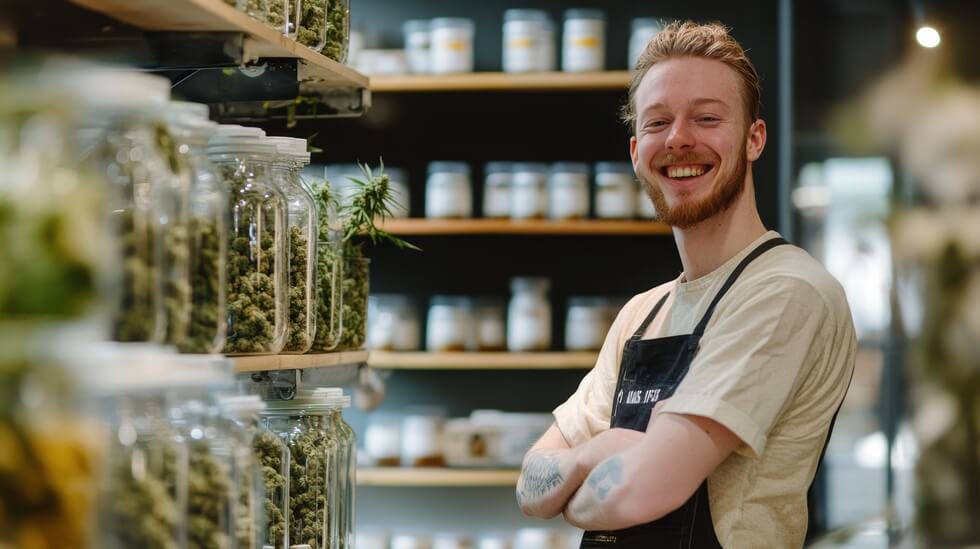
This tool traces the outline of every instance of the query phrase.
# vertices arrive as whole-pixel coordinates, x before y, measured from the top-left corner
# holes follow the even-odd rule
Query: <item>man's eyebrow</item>
[[[703,97],[699,98],[696,98],[690,101],[691,106],[716,105],[726,108],[728,108],[728,104],[721,99],[709,97]],[[647,106],[643,109],[642,113],[645,113],[666,108],[665,104],[661,102],[658,102]]]

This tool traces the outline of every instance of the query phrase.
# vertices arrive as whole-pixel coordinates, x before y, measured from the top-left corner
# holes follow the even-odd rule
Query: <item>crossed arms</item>
[[[656,520],[679,507],[690,498],[707,476],[731,454],[741,441],[724,426],[706,417],[659,412],[655,409],[645,433],[619,428],[607,430],[578,446],[570,447],[554,423],[526,455],[517,487],[518,504],[526,515],[542,518],[551,518],[561,513],[570,524],[589,530],[616,530]]]

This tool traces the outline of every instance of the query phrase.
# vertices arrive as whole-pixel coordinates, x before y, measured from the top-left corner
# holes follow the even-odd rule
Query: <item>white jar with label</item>
[[[551,167],[548,184],[548,217],[552,219],[584,219],[588,217],[589,211],[589,168],[587,164],[574,162],[558,162]]]
[[[602,71],[605,66],[605,14],[602,10],[586,9],[570,9],[565,12],[562,47],[562,70],[566,72],[581,72]]]
[[[461,162],[438,161],[429,163],[425,195],[425,217],[430,218],[468,218],[472,216],[472,190],[469,165]]]
[[[547,185],[548,169],[546,165],[541,163],[516,163],[513,165],[512,178],[511,215],[512,219],[539,219],[544,218],[547,210]]]
[[[407,59],[409,72],[417,74],[424,74],[429,72],[430,41],[430,20],[408,20],[402,25],[404,37],[405,51]]]
[[[541,10],[525,9],[509,9],[504,12],[502,65],[504,72],[519,73],[538,71],[545,64],[544,57],[544,22],[548,15]]]
[[[512,278],[511,285],[512,296],[508,307],[507,328],[507,349],[512,352],[533,351],[548,351],[551,346],[551,331],[552,313],[547,294],[550,287],[550,280],[546,278],[526,277]]]
[[[410,196],[408,176],[406,170],[400,168],[386,166],[384,172],[389,176],[389,186],[392,198],[394,202],[391,208],[391,218],[402,218],[409,217],[410,207]]]
[[[657,213],[653,202],[645,188],[643,183],[637,180],[637,207],[639,217],[645,219],[656,219]]]
[[[379,412],[374,412],[369,415],[364,438],[364,451],[375,466],[399,466],[401,459],[401,417],[393,413]]]
[[[434,352],[465,351],[470,338],[471,326],[469,303],[466,298],[455,296],[434,296],[431,301],[427,316],[426,333],[426,350]]]
[[[475,25],[471,19],[461,18],[437,18],[430,21],[430,46],[429,71],[434,74],[444,74],[472,72],[474,67],[474,50],[473,46]]]
[[[557,44],[556,25],[552,18],[549,15],[542,23],[542,44],[543,48],[542,59],[542,64],[539,68],[540,71],[556,71],[558,67],[557,52],[558,48]]]
[[[374,294],[369,296],[368,307],[368,323],[367,344],[369,349],[393,351],[414,351],[419,349],[421,331],[419,315],[411,298],[404,295]]]
[[[652,18],[637,18],[632,20],[631,25],[631,33],[629,43],[629,47],[628,68],[631,70],[635,69],[638,59],[648,44],[662,29],[662,24],[658,19]]]
[[[572,351],[598,351],[601,347],[611,324],[608,299],[600,297],[571,297],[568,301],[565,328],[565,349]]]
[[[405,416],[402,422],[401,446],[401,462],[403,466],[418,467],[424,467],[443,466],[445,463],[443,455],[443,429],[444,419],[443,415],[434,411],[410,412]]]
[[[485,352],[506,350],[505,309],[505,303],[503,299],[491,298],[479,298],[472,301],[473,344],[469,346],[472,350]]]
[[[629,219],[636,216],[636,200],[637,196],[634,172],[631,164],[626,162],[598,162],[595,167],[595,212],[597,218]]]
[[[512,162],[493,161],[486,164],[484,172],[483,205],[483,218],[508,218],[510,214],[511,202]]]

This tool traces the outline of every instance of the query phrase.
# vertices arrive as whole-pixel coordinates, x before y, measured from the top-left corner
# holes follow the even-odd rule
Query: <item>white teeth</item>
[[[673,178],[694,177],[702,175],[705,171],[704,166],[695,166],[693,167],[668,167],[667,172],[669,177]]]

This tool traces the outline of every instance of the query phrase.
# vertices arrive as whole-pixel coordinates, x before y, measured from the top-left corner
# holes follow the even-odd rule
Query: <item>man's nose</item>
[[[682,119],[677,119],[672,124],[667,137],[665,144],[668,150],[672,150],[679,151],[693,148],[695,144],[694,136],[688,123]]]

